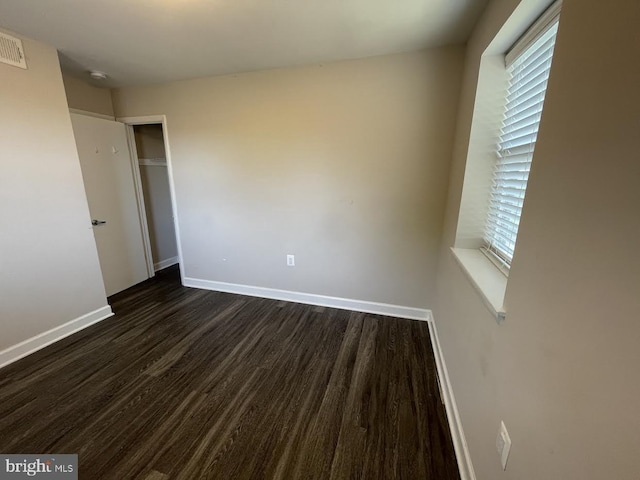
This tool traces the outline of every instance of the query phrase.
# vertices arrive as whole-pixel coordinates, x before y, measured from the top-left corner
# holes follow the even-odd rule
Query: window
[[[548,81],[558,25],[559,9],[551,9],[523,37],[506,56],[507,70],[509,76],[505,107],[497,150],[497,159],[493,172],[492,184],[482,250],[503,269],[508,269],[513,257],[520,219]]]
[[[481,55],[473,111],[455,241],[451,249],[453,256],[498,322],[504,321],[507,315],[504,301],[510,265],[513,258],[521,215],[544,102],[558,28],[561,0],[557,0],[545,11],[538,10],[543,2],[521,2],[514,13],[500,29]],[[537,18],[536,22],[524,25],[523,18]]]

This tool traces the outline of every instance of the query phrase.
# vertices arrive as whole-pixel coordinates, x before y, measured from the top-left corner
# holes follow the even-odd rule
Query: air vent
[[[25,69],[27,69],[27,66],[22,43],[20,39],[11,36],[0,32],[0,62]]]

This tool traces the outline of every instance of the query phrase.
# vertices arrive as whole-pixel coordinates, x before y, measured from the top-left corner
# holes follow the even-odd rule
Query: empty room
[[[300,2],[245,0],[0,0],[0,479],[225,479],[638,480],[640,476],[640,253],[640,3],[636,0],[309,0]]]

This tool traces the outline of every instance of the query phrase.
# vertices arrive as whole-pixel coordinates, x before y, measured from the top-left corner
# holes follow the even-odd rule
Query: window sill
[[[504,300],[507,283],[507,278],[503,272],[496,266],[478,249],[451,248],[452,254],[463,271],[470,280],[475,289],[480,293],[484,303],[494,316],[498,323],[502,323],[507,315],[504,306]]]

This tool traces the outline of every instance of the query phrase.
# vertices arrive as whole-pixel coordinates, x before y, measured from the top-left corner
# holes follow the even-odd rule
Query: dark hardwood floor
[[[357,479],[459,479],[457,464],[439,391],[427,323],[180,287],[177,268],[169,268],[150,280],[110,298],[116,315],[0,370],[0,453],[78,453],[80,479]]]

